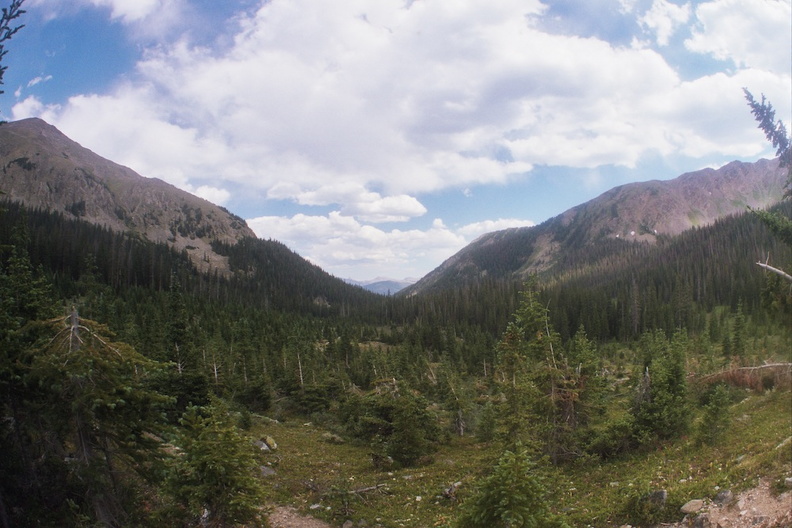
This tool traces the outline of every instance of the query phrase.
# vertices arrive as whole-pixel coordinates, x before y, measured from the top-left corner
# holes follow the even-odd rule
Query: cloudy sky
[[[24,28],[7,45],[5,84],[0,106],[4,120],[39,116],[96,153],[211,200],[244,217],[259,236],[278,240],[338,277],[359,279],[421,277],[483,232],[541,222],[624,182],[671,178],[695,169],[774,156],[743,100],[742,88],[767,96],[787,125],[792,111],[792,0],[223,0],[25,0]]]

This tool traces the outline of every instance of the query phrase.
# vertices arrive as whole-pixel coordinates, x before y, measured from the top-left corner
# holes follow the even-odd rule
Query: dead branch
[[[792,275],[790,275],[785,272],[784,271],[769,265],[767,263],[757,262],[756,264],[764,269],[765,269],[779,275],[788,281],[792,282]]]

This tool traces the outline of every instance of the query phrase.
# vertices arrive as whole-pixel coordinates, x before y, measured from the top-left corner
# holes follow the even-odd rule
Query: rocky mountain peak
[[[199,269],[228,271],[226,258],[212,251],[211,242],[216,241],[232,244],[243,238],[256,236],[243,220],[222,208],[157,179],[143,177],[131,169],[108,160],[81,146],[41,119],[32,118],[4,124],[0,128],[0,189],[8,199],[21,202],[27,206],[55,211],[155,242],[168,244],[179,250],[186,250]]]

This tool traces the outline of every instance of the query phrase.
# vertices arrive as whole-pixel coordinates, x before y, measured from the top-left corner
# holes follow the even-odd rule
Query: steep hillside
[[[224,209],[157,179],[145,178],[128,168],[106,160],[68,138],[54,127],[39,119],[32,118],[0,125],[0,188],[10,200],[18,201],[29,207],[51,210],[103,226],[115,231],[131,233],[153,242],[166,243],[179,250],[187,250],[196,266],[203,270],[216,269],[228,271],[228,260],[212,250],[212,242],[233,243],[245,237],[256,237],[243,220]]]
[[[513,228],[483,235],[446,261],[416,284],[401,291],[399,295],[412,295],[483,277],[524,277],[531,273],[556,270],[569,253],[608,240],[620,239],[635,242],[653,242],[659,237],[675,236],[693,227],[704,227],[726,216],[745,212],[747,207],[764,208],[776,203],[782,198],[786,172],[779,169],[777,160],[760,160],[754,163],[733,162],[717,170],[709,169],[688,173],[668,181],[650,181],[619,186],[590,201],[569,210],[535,227]]]

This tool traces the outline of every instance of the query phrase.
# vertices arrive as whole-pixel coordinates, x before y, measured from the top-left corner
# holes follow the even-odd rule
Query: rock
[[[328,432],[322,433],[322,440],[327,443],[340,445],[345,443],[344,439],[338,435]]]
[[[349,520],[347,520],[342,524],[342,528],[354,528],[354,524],[353,521]]]
[[[646,497],[646,501],[656,507],[661,508],[665,506],[667,500],[668,494],[667,490],[661,489],[663,490],[656,490],[649,493]]]
[[[787,477],[784,482],[786,487],[788,488],[792,488],[792,477]]]
[[[261,477],[266,477],[273,476],[277,473],[274,469],[269,466],[260,466]]]
[[[442,495],[447,499],[453,500],[457,500],[456,493],[459,488],[462,484],[462,481],[452,483],[449,487],[445,488]]]
[[[278,446],[275,440],[270,436],[266,436],[263,440],[269,448],[269,449],[273,451],[277,450]]]
[[[695,499],[690,501],[683,505],[680,511],[685,514],[689,514],[697,512],[701,510],[704,506],[704,501],[700,499]]]
[[[270,450],[269,446],[263,441],[261,440],[255,440],[254,445],[260,449],[260,450],[265,452],[269,452]]]
[[[695,518],[692,524],[693,528],[711,528],[712,526],[710,519],[708,514],[702,513]]]
[[[727,490],[722,490],[718,492],[715,496],[713,500],[716,504],[720,506],[724,506],[730,504],[734,500],[734,496],[731,490],[725,489]]]

